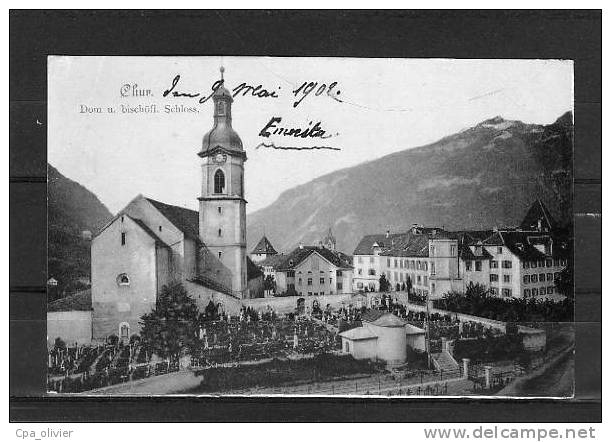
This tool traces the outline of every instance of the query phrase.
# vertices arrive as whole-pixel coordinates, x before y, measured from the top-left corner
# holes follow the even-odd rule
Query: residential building
[[[413,293],[435,299],[452,290],[464,291],[469,283],[480,284],[488,288],[494,296],[521,298],[559,296],[554,282],[558,275],[567,265],[570,254],[567,240],[559,234],[557,224],[543,203],[538,199],[530,208],[520,227],[477,231],[457,231],[451,232],[438,228],[431,228],[415,225],[407,232],[397,234],[367,235],[358,244],[354,253],[354,291],[378,291],[380,275],[384,274],[392,290],[404,290],[411,285]]]
[[[302,296],[332,295],[337,294],[352,293],[352,286],[353,269],[350,256],[338,251],[322,247],[301,245],[286,255],[275,255],[257,264],[264,270],[265,275],[273,274],[276,284],[276,293],[291,293]]]
[[[408,232],[398,234],[368,235],[362,239],[355,250],[353,258],[354,266],[354,287],[356,291],[378,291],[380,275],[384,274],[392,290],[404,290],[411,285],[414,293],[423,296],[430,296],[432,290],[435,294],[463,286],[458,273],[458,240],[449,236],[440,228],[430,228],[414,225]]]
[[[419,352],[425,351],[425,331],[408,323],[394,314],[376,310],[370,310],[362,315],[362,326],[350,329],[339,334],[342,341],[342,351],[351,355],[356,359],[366,359],[383,361],[390,365],[400,365],[406,362],[408,347]]]

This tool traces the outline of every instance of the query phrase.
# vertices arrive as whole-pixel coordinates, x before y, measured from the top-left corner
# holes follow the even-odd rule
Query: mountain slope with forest
[[[532,202],[540,197],[562,226],[571,223],[572,195],[573,116],[569,111],[551,125],[527,124],[496,117],[431,144],[398,152],[373,161],[331,173],[286,191],[272,205],[248,215],[248,251],[258,242],[264,232],[278,251],[286,251],[299,243],[316,244],[331,226],[336,237],[339,249],[351,254],[360,238],[366,234],[405,230],[414,223],[451,229],[475,229],[518,225]]]
[[[82,233],[88,231],[93,233],[112,218],[112,214],[93,193],[78,183],[65,177],[56,169],[48,164],[48,276],[58,280],[58,288],[49,290],[49,301],[66,294],[87,288],[90,277],[90,240]]]

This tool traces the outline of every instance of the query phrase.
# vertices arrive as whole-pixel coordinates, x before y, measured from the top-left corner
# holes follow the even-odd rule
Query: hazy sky
[[[273,202],[283,191],[329,172],[381,157],[394,152],[426,144],[495,116],[532,123],[548,124],[573,107],[573,65],[571,61],[518,60],[372,59],[326,58],[193,57],[49,57],[48,159],[60,172],[91,189],[114,214],[139,193],[169,203],[196,209],[200,188],[200,160],[197,156],[203,136],[212,126],[212,100],[199,104],[198,98],[162,96],[176,75],[182,76],[174,91],[208,95],[214,82],[219,79],[219,65],[224,64],[226,87],[230,90],[244,82],[276,93],[279,98],[236,97],[233,106],[233,126],[242,139],[247,156],[245,182],[249,213]],[[318,123],[332,137],[324,140],[276,136],[269,138],[260,137],[259,133],[273,116],[283,118],[277,126],[307,128],[309,122]],[[304,147],[326,145],[342,150],[286,151],[254,147],[263,141],[285,146]],[[305,82],[318,82],[317,87],[295,108],[293,91]],[[121,96],[122,87],[135,84],[142,90],[150,89],[152,97]],[[158,113],[121,113],[121,105],[132,107],[156,104]],[[331,93],[344,102],[340,102],[323,93],[314,96],[320,85],[337,82]],[[191,107],[197,112],[164,112],[165,105]],[[102,113],[81,113],[82,105],[102,108]],[[108,113],[107,107],[113,107],[116,113]]]

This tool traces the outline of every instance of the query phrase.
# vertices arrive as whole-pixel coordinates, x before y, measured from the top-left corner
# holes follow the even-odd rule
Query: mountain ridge
[[[363,234],[405,229],[414,223],[433,224],[455,229],[480,228],[517,224],[535,198],[541,197],[563,224],[568,223],[571,203],[573,117],[568,111],[550,125],[529,124],[496,116],[432,143],[396,152],[377,159],[332,172],[285,191],[269,206],[249,214],[247,231],[249,248],[258,242],[264,231],[275,247],[281,250],[288,250],[299,243],[316,243],[329,227],[333,227],[341,250],[350,254]],[[509,198],[502,192],[517,192],[518,198]],[[407,178],[404,172],[413,172],[410,167],[419,168]],[[362,199],[350,197],[350,192],[361,195]],[[456,206],[467,209],[465,217]],[[386,194],[386,202],[379,201]]]

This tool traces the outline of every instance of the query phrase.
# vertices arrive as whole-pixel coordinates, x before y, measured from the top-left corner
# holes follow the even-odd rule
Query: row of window
[[[567,260],[563,259],[553,259],[549,258],[545,260],[533,261],[522,261],[522,267],[525,268],[550,267],[555,266],[555,267],[562,266],[567,266]]]
[[[311,278],[307,278],[307,285],[309,286],[313,285],[313,278],[309,277]],[[319,278],[319,283],[322,285],[326,284],[325,283],[325,279],[326,278],[323,277]],[[303,285],[303,280],[302,278],[298,278],[298,284],[299,286]],[[329,278],[329,283],[330,285],[333,284],[333,278]],[[341,286],[342,282],[338,282],[338,286]]]
[[[499,280],[499,276],[500,275],[491,273],[489,276],[490,276],[490,282],[498,282]],[[511,275],[509,274],[503,274],[503,283],[511,283]]]
[[[555,272],[556,273],[545,273],[526,275],[523,276],[523,282],[526,284],[530,283],[545,282],[545,281],[549,282],[553,282],[558,277],[559,273]]]
[[[394,258],[395,259],[387,258],[387,267],[392,268],[394,263],[394,268],[402,268],[416,270],[428,270],[428,262],[419,260],[411,260],[399,258],[400,259]]]
[[[422,285],[428,286],[428,276],[424,275],[408,274],[406,273],[386,271],[386,276],[387,280],[397,282],[407,282],[409,278],[413,284]]]
[[[344,274],[342,270],[335,270],[337,271],[330,270],[329,273],[333,274],[335,272],[336,276],[340,277]],[[295,271],[293,270],[289,270],[285,273],[287,273],[287,277],[295,277]],[[324,275],[326,272],[322,270],[318,273],[320,273],[320,275]],[[313,271],[309,271],[308,270],[307,275],[313,275]],[[302,271],[298,271],[296,275],[302,275],[303,273]]]
[[[512,267],[512,261],[510,260],[503,260],[501,263],[502,268],[509,269],[513,268]],[[498,268],[498,261],[494,260],[491,260],[490,263],[490,267],[493,268]]]
[[[387,258],[386,263],[387,267],[402,268],[420,270],[428,270],[428,261],[413,260],[392,258]],[[567,266],[567,260],[555,259],[549,258],[545,260],[535,261],[522,261],[522,268],[530,268],[560,266]],[[475,271],[481,271],[481,261],[477,260],[475,261],[465,261],[466,269],[470,272],[473,266],[472,263],[475,262]],[[503,260],[500,267],[509,269],[512,268],[512,260]],[[490,260],[490,268],[498,268],[499,261],[495,260]],[[361,264],[363,263],[363,257],[359,255],[357,262]],[[370,257],[369,260],[370,265],[374,263],[374,257]],[[498,253],[502,254],[502,247],[499,247]]]
[[[533,296],[534,297],[536,296],[548,294],[549,295],[553,294],[555,290],[554,286],[549,286],[545,287],[536,288],[528,289],[524,289],[524,297],[529,297]]]
[[[307,294],[309,296],[319,296],[317,295],[323,296],[327,293],[325,292],[314,292],[308,291]],[[304,296],[304,292],[300,291],[299,294],[299,296]],[[328,294],[330,295],[334,295],[334,291],[330,291]],[[338,290],[342,290],[341,286],[338,285]]]
[[[429,266],[427,261],[423,261],[422,264],[419,260],[418,262],[419,266],[418,264],[415,268],[410,266],[411,267],[406,267],[404,268],[414,270],[421,271],[428,271]],[[376,269],[372,268],[368,268],[370,269],[367,269],[367,274],[371,276],[375,276],[376,274]],[[435,274],[435,268],[434,263],[431,263],[431,274]],[[360,275],[364,274],[363,273],[363,268],[357,268],[357,273]]]
[[[415,292],[417,295],[426,297],[427,296],[429,295],[429,291],[427,290],[420,289],[416,289]]]
[[[374,291],[375,289],[375,283],[371,283],[371,282],[366,286],[369,290]],[[363,282],[357,282],[357,289],[364,289],[365,287]]]
[[[490,291],[491,295],[496,296],[500,295],[499,294],[499,293],[504,297],[511,297],[512,295],[512,289],[508,288],[503,288],[499,291],[499,289],[491,286]]]
[[[465,261],[465,265],[466,271],[470,271],[474,268],[475,271],[482,271],[482,261],[477,260],[475,261]],[[512,261],[508,260],[502,260],[501,263],[501,267],[505,269],[512,269]],[[495,260],[490,260],[490,269],[497,269],[499,266],[499,262]]]

